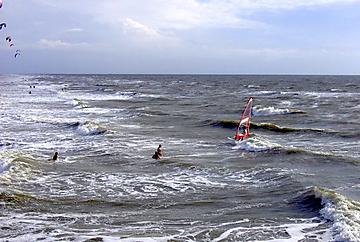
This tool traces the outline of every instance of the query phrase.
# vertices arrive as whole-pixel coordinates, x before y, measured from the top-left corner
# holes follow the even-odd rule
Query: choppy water
[[[1,75],[0,80],[0,240],[11,241],[214,241],[360,241],[360,179],[359,175],[360,153],[360,77],[346,76],[215,76],[79,75],[43,75],[35,76]],[[236,143],[230,138],[234,135],[236,123],[249,96],[253,96],[255,104],[252,131],[254,138]],[[165,156],[159,162],[150,158],[159,144],[163,144]],[[55,162],[50,160],[56,150],[61,158]]]

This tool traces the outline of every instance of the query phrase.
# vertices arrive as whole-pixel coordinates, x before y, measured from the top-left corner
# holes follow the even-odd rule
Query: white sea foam
[[[360,94],[360,93],[356,93],[342,92],[304,92],[304,95],[311,96],[318,98],[331,98],[348,97],[352,97],[359,96]]]
[[[281,101],[280,105],[283,106],[290,107],[292,104],[292,102],[287,100],[285,101]]]
[[[232,149],[247,150],[245,151],[254,152],[262,152],[280,148],[281,147],[279,144],[273,143],[261,137],[251,137],[241,141],[237,141],[233,140],[235,142],[235,146],[232,147]]]
[[[183,224],[192,227],[172,230],[171,234],[162,234],[163,225],[149,221],[136,222],[120,226],[107,227],[99,226],[101,220],[106,219],[108,215],[92,213],[90,214],[79,214],[75,213],[67,214],[41,214],[35,213],[17,214],[7,214],[0,221],[3,227],[17,227],[20,223],[23,231],[27,232],[12,238],[8,238],[7,241],[28,241],[39,240],[50,241],[58,239],[60,236],[64,240],[83,241],[98,238],[103,241],[110,242],[116,241],[125,242],[155,242],[182,241],[195,242],[204,239],[214,242],[228,241],[287,242],[305,240],[309,238],[322,241],[327,241],[325,236],[318,227],[321,223],[315,222],[311,219],[298,219],[292,223],[280,225],[266,224],[259,226],[249,226],[250,219],[244,219],[237,221],[225,223],[207,228],[195,227],[196,222],[189,223],[189,222]],[[81,223],[86,220],[88,225],[81,229],[75,229],[77,222]],[[262,234],[273,234],[273,238],[262,240]],[[140,231],[132,235],[128,235],[127,230]],[[284,231],[288,236],[290,238],[284,238]],[[151,236],[149,235],[152,231],[156,233]],[[142,237],[143,231],[148,231]],[[7,217],[12,217],[11,221]],[[46,233],[43,228],[47,228]]]
[[[167,97],[165,95],[151,94],[139,94],[140,97],[152,98],[156,98]]]
[[[333,191],[317,188],[315,188],[316,195],[321,198],[324,208],[320,210],[321,215],[326,219],[332,221],[331,233],[332,237],[330,241],[343,241],[360,242],[360,203],[349,199],[344,196]]]
[[[94,108],[90,108],[82,109],[81,112],[85,113],[100,114],[106,114],[112,112],[112,110],[108,109],[98,108],[92,107]]]
[[[119,197],[127,197],[132,196],[140,198],[155,197],[180,193],[211,188],[224,188],[228,183],[218,181],[216,173],[211,175],[206,172],[196,171],[190,171],[181,173],[166,173],[159,175],[131,174],[120,174],[90,173],[86,174],[82,173],[74,173],[67,175],[59,175],[55,173],[51,173],[44,176],[37,176],[27,183],[38,186],[38,193],[45,196],[58,197],[72,197],[81,195],[82,198],[95,198],[100,196],[104,198],[113,199],[119,199]],[[66,190],[59,188],[58,184],[65,184],[69,184]]]
[[[70,102],[73,106],[81,108],[85,108],[88,107],[88,103],[79,99],[76,98],[74,99]]]
[[[94,135],[101,134],[107,131],[106,130],[106,129],[95,123],[91,122],[83,122],[85,123],[81,123],[77,126],[77,130],[80,134],[85,135]]]
[[[133,94],[124,94],[120,93],[112,94],[108,94],[104,93],[100,94],[89,93],[85,94],[79,93],[60,93],[62,94],[58,94],[63,98],[73,100],[77,99],[83,101],[81,102],[90,101],[101,101],[120,100],[129,100],[135,97],[134,96]]]
[[[287,114],[292,113],[292,110],[286,108],[286,109],[281,108],[269,107],[260,108],[255,106],[254,108],[253,106],[253,115],[256,116],[267,116],[276,115]]]
[[[91,214],[83,214],[73,213],[69,214],[65,213],[59,214],[53,213],[49,214],[45,213],[40,214],[35,212],[31,213],[23,213],[17,214],[11,213],[4,216],[0,217],[0,222],[3,227],[12,228],[16,228],[22,231],[21,233],[16,236],[10,232],[6,241],[17,242],[40,241],[58,241],[60,236],[62,241],[84,241],[85,239],[98,238],[103,238],[104,241],[119,241],[119,236],[113,235],[115,236],[107,235],[104,236],[100,234],[115,234],[120,230],[113,228],[103,228],[100,230],[95,228],[91,228],[91,225],[95,225],[97,228],[100,219],[106,219],[108,215],[92,213]],[[76,229],[66,228],[68,226],[84,220],[86,220],[86,224],[90,226],[86,228]],[[6,231],[1,235],[4,236]],[[12,219],[8,219],[9,215]]]
[[[334,88],[329,91],[333,92],[345,92],[345,91],[341,89]]]
[[[137,80],[121,79],[117,79],[115,80],[110,80],[113,82],[117,84],[140,84],[144,82],[143,80]]]
[[[255,91],[257,92],[253,92],[252,95],[260,96],[264,96],[278,94],[281,92],[275,91]]]
[[[306,220],[300,220],[293,223],[278,225],[265,224],[261,226],[241,226],[233,228],[228,229],[221,234],[216,238],[212,240],[213,242],[226,241],[245,241],[268,242],[272,241],[275,242],[288,242],[305,240],[310,237],[314,239],[321,240],[325,239],[325,236],[318,234],[319,230],[317,227],[322,223],[318,222],[314,222],[311,218]],[[262,237],[259,235],[273,233],[274,238],[270,238],[265,240],[252,238],[251,234],[252,235],[257,235],[253,237]],[[282,231],[284,231],[288,234],[289,238],[281,238],[282,236],[276,236],[277,232],[282,232],[284,234]],[[315,231],[310,232],[304,232],[310,229]]]
[[[141,129],[142,127],[142,126],[135,124],[122,124],[118,126],[131,129]]]
[[[254,89],[259,88],[261,87],[258,85],[253,85],[249,84],[251,85],[247,85],[247,88],[256,88]]]
[[[18,185],[18,182],[27,180],[32,172],[34,171],[33,165],[34,161],[35,161],[33,157],[27,156],[17,152],[9,151],[0,152],[0,169],[3,169],[3,172],[0,171],[0,178],[3,182],[7,183],[11,186],[14,185]],[[14,180],[19,181],[14,183]]]
[[[104,238],[104,242],[117,242],[115,241],[122,242],[165,242],[172,241],[173,238],[174,240],[174,236],[166,236],[162,237],[146,237],[130,238],[126,238],[122,239],[107,237]]]
[[[5,173],[9,170],[10,170],[12,166],[11,161],[2,159],[0,159],[0,176]]]

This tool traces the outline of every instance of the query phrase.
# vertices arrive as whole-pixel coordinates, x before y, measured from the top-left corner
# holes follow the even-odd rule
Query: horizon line
[[[360,76],[360,72],[359,74],[332,74],[316,73],[318,74],[312,73],[265,73],[267,74],[261,73],[53,73],[49,72],[39,73],[33,72],[35,73],[0,73],[0,75],[151,75],[155,76],[156,75],[160,75],[165,76],[163,75],[184,76],[188,75],[195,76]]]

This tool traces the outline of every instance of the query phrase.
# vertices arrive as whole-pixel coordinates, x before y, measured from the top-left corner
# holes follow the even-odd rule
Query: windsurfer
[[[247,134],[247,131],[245,123],[244,125],[243,123],[240,127],[239,132],[241,135],[242,136],[241,141],[243,140],[243,136],[244,138]]]
[[[235,140],[241,140],[248,138],[250,135],[249,129],[250,125],[250,121],[252,114],[252,107],[253,99],[254,98],[250,97],[246,106],[241,116],[237,130],[235,136]]]

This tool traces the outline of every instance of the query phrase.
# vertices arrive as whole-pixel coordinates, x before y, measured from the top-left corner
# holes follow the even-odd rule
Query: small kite
[[[5,39],[6,41],[11,42],[12,40],[11,36],[7,36]]]
[[[21,54],[18,52],[16,52],[14,56],[16,59],[17,57],[18,56]]]
[[[0,8],[2,8],[3,2],[4,1],[0,0]]]
[[[2,28],[6,28],[7,27],[6,23],[1,23],[0,26],[0,31]]]

